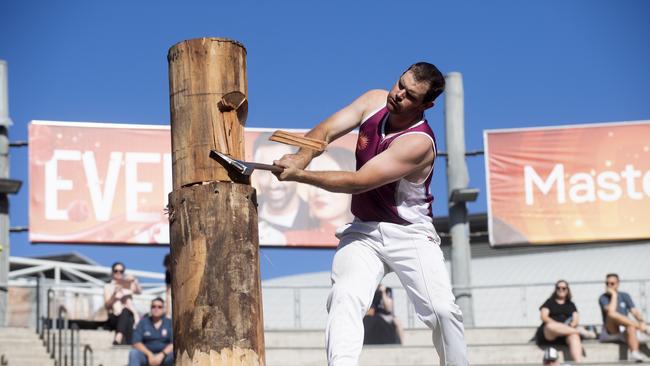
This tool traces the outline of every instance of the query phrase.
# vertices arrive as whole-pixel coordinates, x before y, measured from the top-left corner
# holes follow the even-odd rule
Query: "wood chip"
[[[276,130],[269,138],[270,141],[273,141],[299,147],[306,148],[321,152],[324,151],[328,144],[324,141],[302,136],[301,135],[280,130]]]

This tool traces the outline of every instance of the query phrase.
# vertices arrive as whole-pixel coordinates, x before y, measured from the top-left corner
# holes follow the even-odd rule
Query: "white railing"
[[[554,283],[534,283],[530,284],[515,284],[471,287],[475,327],[534,326],[540,324],[538,307],[553,293]],[[326,321],[326,302],[330,286],[283,286],[262,284],[265,329],[323,329]],[[46,291],[51,288],[56,293],[50,304],[50,313],[55,315],[60,307],[65,307],[71,319],[105,320],[103,304],[103,282],[96,279],[83,283],[64,282],[60,278],[52,280],[41,279],[40,307],[42,316],[47,312]],[[37,273],[53,263],[32,263],[31,272],[23,270],[11,272],[9,286],[10,294],[10,320],[13,324],[35,326],[36,312],[36,279],[21,276],[31,273]],[[578,306],[582,324],[602,324],[601,314],[597,299],[604,290],[604,280],[592,281],[576,281],[570,282],[574,302]],[[158,280],[154,282],[142,282],[143,294],[134,297],[137,309],[143,314],[147,311],[151,300],[158,296],[164,297],[165,286],[162,282],[164,274],[139,271],[128,272],[145,280]],[[412,305],[407,301],[406,291],[400,287],[394,287],[393,292],[396,314],[408,328],[421,328],[425,327],[417,318]],[[650,279],[622,280],[621,290],[629,293],[640,310],[649,318],[648,290],[650,286]],[[83,273],[110,273],[110,268],[81,265],[59,266],[59,270],[84,278]],[[23,308],[16,309],[17,299]]]

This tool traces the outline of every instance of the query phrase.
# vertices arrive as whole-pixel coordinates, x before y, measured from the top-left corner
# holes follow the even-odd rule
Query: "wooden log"
[[[244,128],[248,106],[247,100],[246,49],[238,42],[221,38],[201,38],[181,42],[171,47],[168,53],[170,90],[170,101],[172,145],[173,188],[217,180],[238,182],[248,184],[250,178],[231,174],[222,166],[209,157],[210,150],[217,150],[238,159],[244,159]]]
[[[173,191],[170,195],[169,206],[171,237],[173,313],[175,365],[265,365],[258,245],[257,209],[255,191],[251,186],[224,182],[213,182],[202,185],[196,185]]]
[[[249,178],[226,168],[210,157],[210,150],[216,150],[242,160],[244,156],[244,125],[247,112],[245,56],[245,48],[235,41],[213,38],[204,38],[181,42],[170,49],[168,56],[169,61],[173,190],[169,197],[169,206],[175,366],[199,365],[248,366],[265,365],[258,244],[256,193],[249,183]]]

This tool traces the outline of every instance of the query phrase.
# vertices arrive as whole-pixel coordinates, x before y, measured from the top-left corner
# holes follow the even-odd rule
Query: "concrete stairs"
[[[529,341],[536,329],[531,327],[521,328],[472,328],[466,330],[469,357],[471,365],[491,366],[496,365],[529,366],[541,364],[543,351]],[[267,366],[326,366],[326,360],[324,334],[323,330],[265,330],[265,337]],[[365,346],[362,352],[360,366],[416,366],[438,365],[438,359],[432,344],[430,331],[425,329],[408,329],[403,345]],[[37,365],[53,365],[53,361],[47,356],[41,342],[33,330],[22,328],[0,328],[0,354],[5,354],[10,366]],[[130,346],[112,346],[112,332],[81,330],[80,337],[82,346],[88,344],[92,347],[94,366],[126,366]],[[614,344],[602,344],[595,341],[584,341],[587,357],[582,365],[604,366],[629,364],[625,361],[618,361],[619,347]]]
[[[8,327],[4,328],[0,327],[0,356],[4,354],[4,359],[8,362],[8,366],[53,366],[54,362],[47,353],[46,350],[34,329],[24,328]]]
[[[529,341],[536,328],[524,328],[474,328],[466,330],[469,358],[471,365],[538,365],[542,363],[543,351]],[[297,366],[326,365],[326,358],[324,347],[324,333],[320,331],[280,331],[270,332],[265,333],[267,366]],[[431,331],[423,329],[409,329],[406,333],[403,345],[364,346],[360,361],[361,366],[384,366],[439,365],[439,360],[432,345]],[[618,365],[619,346],[614,344],[602,344],[595,341],[587,341],[583,344],[588,357],[585,361],[597,365]]]
[[[490,366],[495,365],[515,365],[528,366],[541,364],[543,351],[529,341],[536,329],[532,327],[521,327],[517,328],[472,328],[466,330],[469,358],[472,365]],[[325,339],[323,330],[265,330],[265,339],[267,366],[326,366]],[[438,365],[438,357],[432,345],[431,332],[426,329],[408,329],[403,345],[365,346],[362,352],[360,366],[415,366]],[[112,346],[112,334],[107,331],[93,331],[81,330],[81,344],[89,344],[93,347],[95,365],[126,365],[130,348],[123,346]],[[618,360],[619,348],[617,344],[602,344],[595,341],[585,341],[583,344],[587,354],[584,365],[597,365],[602,366],[628,364]]]

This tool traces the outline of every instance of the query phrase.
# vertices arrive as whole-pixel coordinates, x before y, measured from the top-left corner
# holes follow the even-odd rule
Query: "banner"
[[[30,241],[41,243],[153,244],[169,245],[169,226],[165,210],[169,193],[172,189],[170,126],[32,121],[29,127],[29,139]],[[270,172],[254,171],[251,184],[257,189],[258,201],[260,246],[337,246],[334,228],[352,220],[349,195],[332,193],[310,186],[289,182],[279,182]],[[297,148],[267,140],[273,129],[245,129],[245,160],[271,163],[285,154],[296,152]],[[312,161],[308,169],[321,170],[355,170],[354,148],[356,143],[356,134],[349,134],[331,144],[323,154]],[[304,133],[306,130],[291,130]]]
[[[650,237],[650,121],[581,125],[558,127],[484,131],[487,188],[488,192],[488,219],[490,243],[495,247],[517,244],[544,244],[643,239]]]

